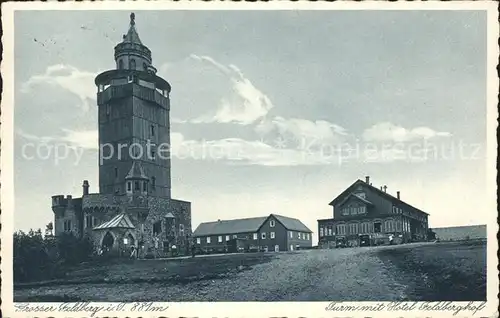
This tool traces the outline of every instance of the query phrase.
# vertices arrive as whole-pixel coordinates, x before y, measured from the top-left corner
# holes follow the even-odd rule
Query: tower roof
[[[144,172],[143,168],[139,161],[133,161],[132,166],[130,170],[126,176],[125,179],[138,179],[149,180],[149,179]]]
[[[106,222],[98,226],[93,228],[93,230],[101,230],[117,228],[131,229],[135,229],[135,227],[131,221],[127,214],[122,213],[116,216],[109,221]]]
[[[123,42],[127,42],[132,43],[142,44],[141,40],[140,40],[139,36],[135,27],[135,14],[132,12],[130,15],[130,24],[129,29],[126,35],[123,36]]]

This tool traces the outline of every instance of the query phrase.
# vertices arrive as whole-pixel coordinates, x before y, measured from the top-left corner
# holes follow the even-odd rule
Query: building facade
[[[194,241],[196,248],[200,251],[206,253],[219,253],[231,251],[231,246],[238,246],[239,251],[272,251],[276,252],[285,251],[293,251],[302,248],[308,248],[312,247],[312,231],[300,221],[296,219],[274,214],[268,216],[242,219],[228,220],[220,220],[213,222],[201,223],[193,233]]]
[[[152,63],[151,51],[141,41],[135,27],[135,15],[131,13],[129,28],[121,43],[115,46],[115,68],[101,73],[96,78],[99,132],[99,193],[91,193],[88,181],[83,181],[82,197],[76,198],[70,196],[58,195],[52,196],[52,207],[55,217],[54,228],[56,236],[68,231],[80,237],[89,236],[101,250],[120,252],[136,249],[138,256],[149,254],[162,255],[174,248],[178,251],[189,248],[191,237],[191,202],[171,199],[170,158],[169,150],[170,140],[170,84],[156,74],[156,70]]]
[[[428,214],[401,200],[399,190],[396,197],[389,194],[386,186],[379,188],[372,186],[368,176],[365,181],[359,180],[355,182],[328,204],[333,208],[332,218],[318,220],[318,245],[322,247],[376,245],[394,243],[400,243],[416,241],[423,241],[427,240],[428,222]]]

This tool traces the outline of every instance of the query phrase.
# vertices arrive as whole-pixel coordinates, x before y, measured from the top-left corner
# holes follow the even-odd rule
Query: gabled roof
[[[134,229],[135,227],[132,223],[130,219],[126,214],[123,213],[116,216],[112,219],[98,226],[93,228],[93,230],[99,230],[117,228]]]
[[[271,216],[274,216],[279,222],[283,224],[283,225],[287,230],[296,231],[307,232],[312,233],[312,231],[298,219],[288,217],[274,214],[271,214]]]
[[[135,14],[133,13],[131,13],[130,17],[131,21],[130,22],[130,26],[128,31],[126,35],[124,35],[123,40],[123,42],[128,42],[133,43],[142,44],[141,40],[140,40],[139,36],[135,27]]]
[[[429,214],[409,204],[402,200],[395,197],[390,194],[379,189],[359,179],[358,179],[345,190],[328,204],[332,206],[338,203],[339,200],[347,193],[353,191],[353,188],[357,186],[357,185],[361,185],[369,188],[378,194],[384,197],[393,202],[396,202],[407,206],[427,215],[429,215]]]
[[[279,222],[288,230],[306,232],[312,233],[312,231],[303,224],[300,220],[275,214],[264,217],[259,217],[218,221],[201,223],[194,232],[192,236],[222,235],[226,235],[242,233],[258,232],[262,226],[269,218],[274,217]]]
[[[132,166],[130,170],[126,176],[125,179],[138,179],[149,180],[145,173],[144,174],[144,170],[140,162],[138,161],[133,161]]]
[[[350,198],[352,197],[368,205],[373,205],[373,203],[366,199],[353,193],[350,193],[347,197],[338,204],[343,204],[345,202]]]
[[[173,214],[170,212],[169,212],[163,217],[166,218],[175,218]]]
[[[255,217],[253,218],[249,218],[229,220],[222,220],[213,222],[209,222],[201,223],[193,233],[194,236],[219,235],[224,234],[231,234],[251,232],[256,232],[268,217]]]

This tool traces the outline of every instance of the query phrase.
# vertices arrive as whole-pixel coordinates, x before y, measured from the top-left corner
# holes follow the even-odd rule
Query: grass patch
[[[395,274],[395,278],[408,287],[407,294],[409,299],[423,301],[486,301],[486,242],[446,242],[413,247],[411,246],[380,250],[375,253],[382,261],[392,264],[401,271]]]
[[[226,278],[249,269],[254,265],[271,261],[274,255],[258,253],[254,254],[232,254],[217,256],[167,260],[114,260],[107,262],[93,262],[83,263],[71,269],[64,278],[55,280],[33,282],[21,284],[14,284],[14,288],[19,289],[46,286],[90,284],[110,284],[149,283],[186,284],[196,281],[211,280]]]

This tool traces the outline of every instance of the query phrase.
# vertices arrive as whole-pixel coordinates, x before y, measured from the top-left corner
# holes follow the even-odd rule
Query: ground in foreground
[[[451,243],[425,243],[379,247],[369,247],[327,250],[313,250],[288,253],[244,254],[225,255],[176,260],[140,260],[98,265],[84,264],[74,270],[67,279],[28,286],[15,286],[14,295],[15,302],[34,301],[255,301],[379,301],[412,300],[416,301],[453,300],[486,300],[486,242]]]

